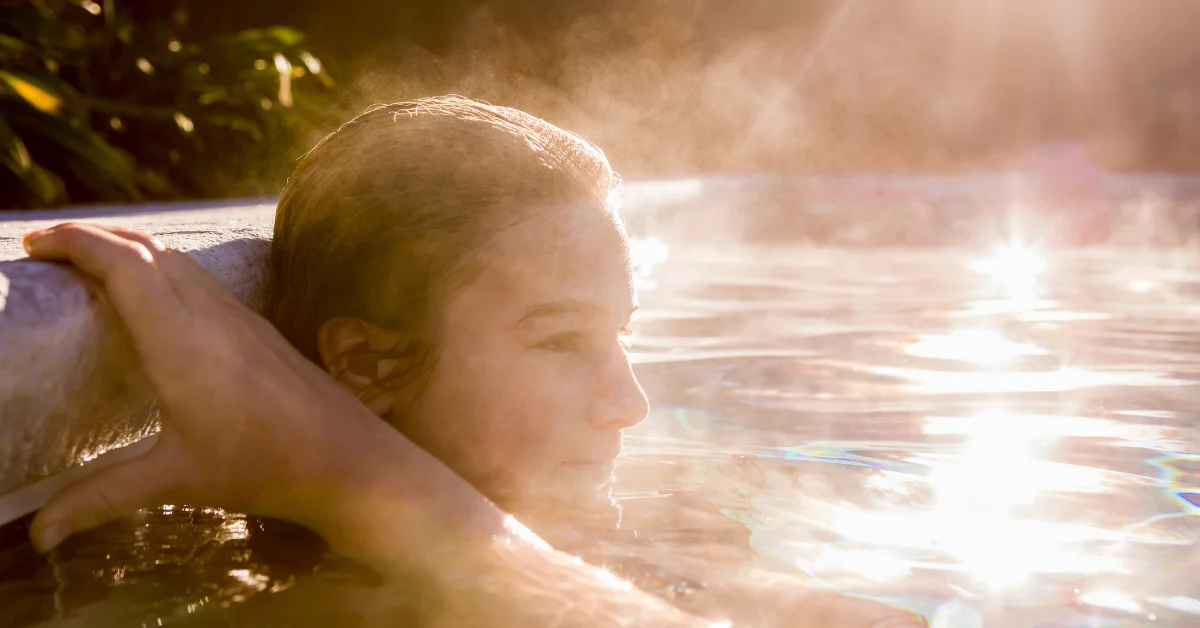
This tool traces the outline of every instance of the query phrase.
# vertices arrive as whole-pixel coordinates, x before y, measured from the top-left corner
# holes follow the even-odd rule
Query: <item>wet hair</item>
[[[398,368],[376,386],[393,389],[426,379],[436,363],[439,315],[454,294],[471,280],[483,263],[481,251],[497,232],[534,214],[585,203],[610,210],[619,179],[600,150],[579,137],[523,112],[449,95],[371,107],[322,140],[303,157],[280,196],[274,227],[266,315],[288,340],[309,359],[330,370],[351,368],[354,360],[397,359]],[[352,350],[323,364],[317,346],[317,331],[324,322],[339,316],[356,317],[403,334],[404,339],[390,351]]]

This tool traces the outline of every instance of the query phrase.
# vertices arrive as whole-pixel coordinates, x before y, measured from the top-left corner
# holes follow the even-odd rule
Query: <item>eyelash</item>
[[[538,344],[537,347],[554,351],[570,351],[578,349],[583,339],[583,334],[578,332],[570,332],[556,335]],[[618,330],[618,338],[621,345],[627,350],[631,347],[631,337],[636,334],[636,330],[630,326],[626,325]]]

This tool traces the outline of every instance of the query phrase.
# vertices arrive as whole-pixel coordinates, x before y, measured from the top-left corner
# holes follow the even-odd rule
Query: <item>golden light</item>
[[[1119,571],[1122,567],[1117,555],[1095,552],[1094,543],[1120,541],[1120,532],[1080,524],[1036,519],[1030,507],[1045,493],[1110,491],[1113,479],[1106,470],[1050,461],[1040,454],[1047,441],[1078,422],[1065,417],[1062,421],[1043,421],[1044,417],[1026,417],[997,408],[969,417],[931,417],[923,429],[928,434],[963,436],[964,442],[950,450],[913,455],[908,461],[929,467],[932,471],[924,480],[932,491],[932,508],[865,509],[849,506],[836,507],[831,527],[846,538],[870,544],[934,551],[955,561],[960,569],[981,584],[997,589],[1016,586],[1035,573],[1097,574]],[[822,561],[879,581],[905,576],[901,564],[864,564],[858,556],[831,550],[822,556]],[[1095,604],[1121,603],[1097,593]],[[875,486],[893,487],[895,478],[881,478]]]
[[[987,277],[1001,290],[1001,299],[989,304],[989,308],[997,312],[1026,312],[1047,306],[1047,302],[1038,299],[1039,285],[1039,277],[1047,270],[1047,264],[1039,253],[1030,247],[1015,244],[997,248],[992,257],[973,261],[968,265],[971,271]]]
[[[269,577],[265,575],[254,572],[248,569],[234,569],[228,571],[228,575],[248,587],[258,590],[262,590],[266,588],[269,583]]]
[[[502,541],[507,544],[514,544],[523,547],[528,547],[542,551],[550,552],[554,549],[545,541],[530,529],[519,521],[513,515],[507,515],[504,520],[503,525],[508,534]]]

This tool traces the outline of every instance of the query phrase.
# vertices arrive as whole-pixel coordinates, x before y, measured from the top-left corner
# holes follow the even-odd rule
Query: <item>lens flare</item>
[[[1039,277],[1047,270],[1047,265],[1041,255],[1031,248],[1019,245],[1009,245],[996,250],[992,257],[973,261],[968,265],[971,271],[990,278],[1002,291],[1002,310],[1012,312],[1022,312],[1036,309],[1042,305],[1038,298],[1039,288]]]

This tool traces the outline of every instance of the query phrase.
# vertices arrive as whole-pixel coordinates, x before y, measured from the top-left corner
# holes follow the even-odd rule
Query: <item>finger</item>
[[[90,529],[112,520],[133,514],[140,509],[159,505],[169,500],[169,491],[175,483],[173,467],[159,449],[161,445],[156,445],[154,449],[139,457],[104,468],[69,485],[57,494],[35,517],[30,528],[31,539],[36,549],[43,553],[55,547],[70,535]]]
[[[160,266],[176,290],[183,298],[203,296],[215,297],[233,303],[240,303],[214,276],[203,268],[188,255],[167,247],[153,235],[121,226],[97,224],[93,226],[145,246]]]
[[[188,256],[168,248],[156,237],[149,233],[114,225],[107,225],[91,223],[67,223],[50,229],[47,233],[70,227],[81,226],[91,230],[103,231],[143,246],[154,260],[167,275],[169,279],[179,279],[175,275],[197,276],[202,275],[212,278]]]
[[[114,307],[131,332],[143,360],[149,360],[156,347],[169,346],[179,337],[179,321],[191,318],[189,313],[170,282],[155,262],[154,256],[145,244],[122,237],[92,225],[69,223],[45,231],[28,234],[25,239],[26,249],[33,258],[47,260],[68,261],[103,284]]]
[[[167,250],[167,247],[156,237],[148,233],[114,225],[107,225],[91,223],[84,223],[89,227],[108,232],[123,238],[143,245],[153,254]]]

